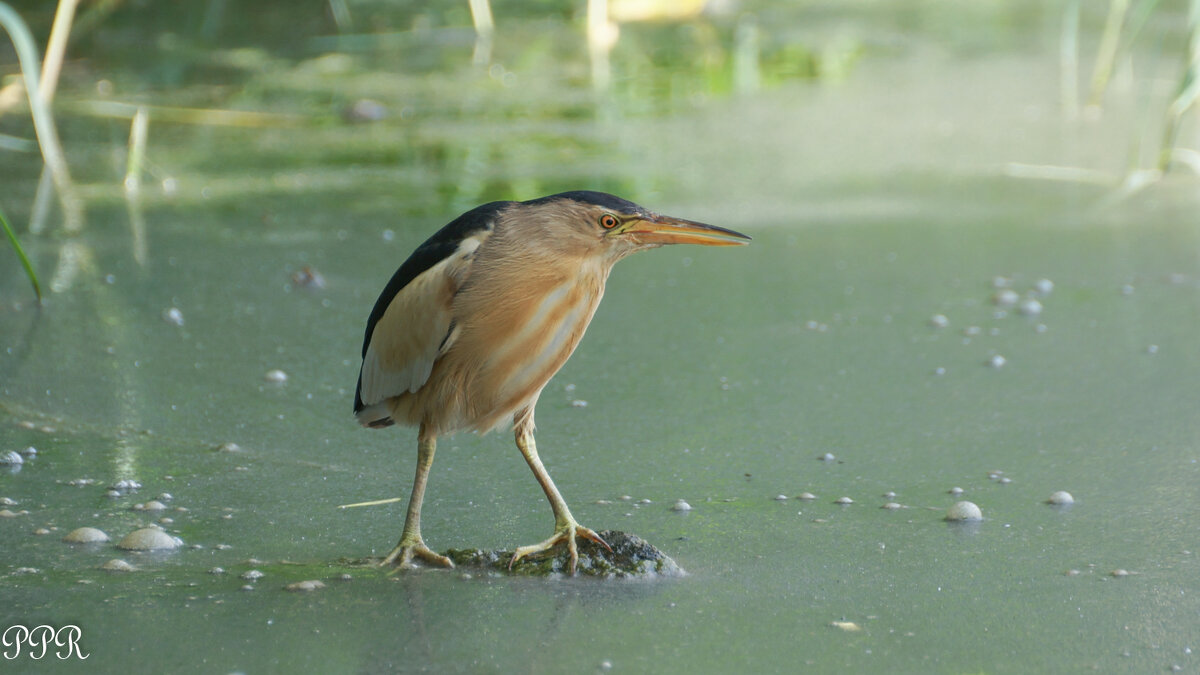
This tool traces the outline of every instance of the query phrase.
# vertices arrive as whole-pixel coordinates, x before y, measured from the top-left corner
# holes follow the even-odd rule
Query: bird
[[[508,565],[565,544],[569,553],[569,573],[576,574],[579,537],[612,550],[596,532],[578,523],[539,457],[534,437],[534,410],[542,390],[576,349],[602,298],[612,266],[632,253],[669,244],[744,245],[752,238],[733,230],[657,214],[619,196],[581,189],[525,201],[496,201],[473,208],[450,222],[417,247],[386,284],[368,316],[354,406],[355,417],[362,426],[377,429],[398,424],[417,427],[417,464],[400,541],[379,564],[407,570],[418,562],[453,568],[452,560],[428,548],[421,534],[421,509],[438,438],[467,430],[483,434],[511,424],[516,444],[549,501],[556,522],[551,536],[540,543],[517,547]]]

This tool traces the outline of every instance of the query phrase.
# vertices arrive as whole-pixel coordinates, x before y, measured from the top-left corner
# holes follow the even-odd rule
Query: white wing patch
[[[374,328],[363,362],[360,396],[364,406],[369,407],[388,399],[408,393],[416,393],[429,379],[437,359],[451,347],[458,331],[454,329],[451,307],[454,295],[465,278],[475,251],[489,233],[485,231],[463,240],[455,252],[415,278],[395,296]]]

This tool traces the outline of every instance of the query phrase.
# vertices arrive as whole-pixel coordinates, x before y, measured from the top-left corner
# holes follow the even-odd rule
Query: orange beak
[[[670,244],[694,244],[710,246],[723,246],[744,245],[751,241],[751,237],[732,230],[696,222],[664,216],[650,215],[646,217],[629,221],[620,233],[628,236],[640,244],[650,246]]]

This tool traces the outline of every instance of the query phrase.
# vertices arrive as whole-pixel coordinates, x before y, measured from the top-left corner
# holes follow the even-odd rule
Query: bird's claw
[[[423,541],[418,539],[415,543],[403,540],[381,561],[380,566],[384,567],[393,565],[398,570],[414,568],[413,562],[415,558],[419,559],[440,567],[453,568],[455,564],[447,557],[430,550]]]
[[[576,572],[578,553],[576,538],[580,537],[589,540],[602,546],[611,553],[612,549],[601,537],[592,530],[580,525],[572,520],[556,529],[555,533],[549,538],[537,544],[517,547],[508,567],[510,571],[517,561],[530,555],[546,551],[566,541],[570,559],[569,570],[570,575],[574,576]]]

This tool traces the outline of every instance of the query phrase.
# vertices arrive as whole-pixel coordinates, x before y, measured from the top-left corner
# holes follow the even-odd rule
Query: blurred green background
[[[0,245],[0,456],[24,460],[0,466],[0,627],[77,624],[88,661],[5,657],[18,671],[165,672],[1075,672],[1197,672],[1198,591],[1200,242],[1197,137],[1198,2],[640,2],[166,2],[97,0],[78,6],[50,105],[69,177],[46,175],[16,52],[0,44],[0,208],[42,286],[40,305],[13,243]],[[661,212],[734,228],[756,237],[744,250],[669,247],[620,263],[583,345],[540,398],[538,443],[546,464],[583,525],[634,532],[670,554],[690,576],[628,583],[587,579],[518,579],[436,569],[391,576],[352,562],[389,551],[401,529],[403,504],[338,511],[337,504],[407,495],[415,456],[412,430],[360,430],[350,415],[363,326],[379,290],[416,244],[464,210],[492,199],[528,199],[568,189],[607,190]],[[433,469],[422,525],[432,548],[508,548],[548,536],[552,515],[506,433],[446,440]],[[154,522],[186,544],[173,552],[139,553],[60,541],[78,526],[100,527],[114,540]],[[13,3],[45,55],[55,3]],[[983,522],[945,523],[945,509],[965,498],[981,506]],[[282,588],[311,578],[328,585],[307,595]],[[1044,503],[1058,489],[1076,497],[1067,509]],[[99,568],[117,557],[137,568],[127,574]]]

